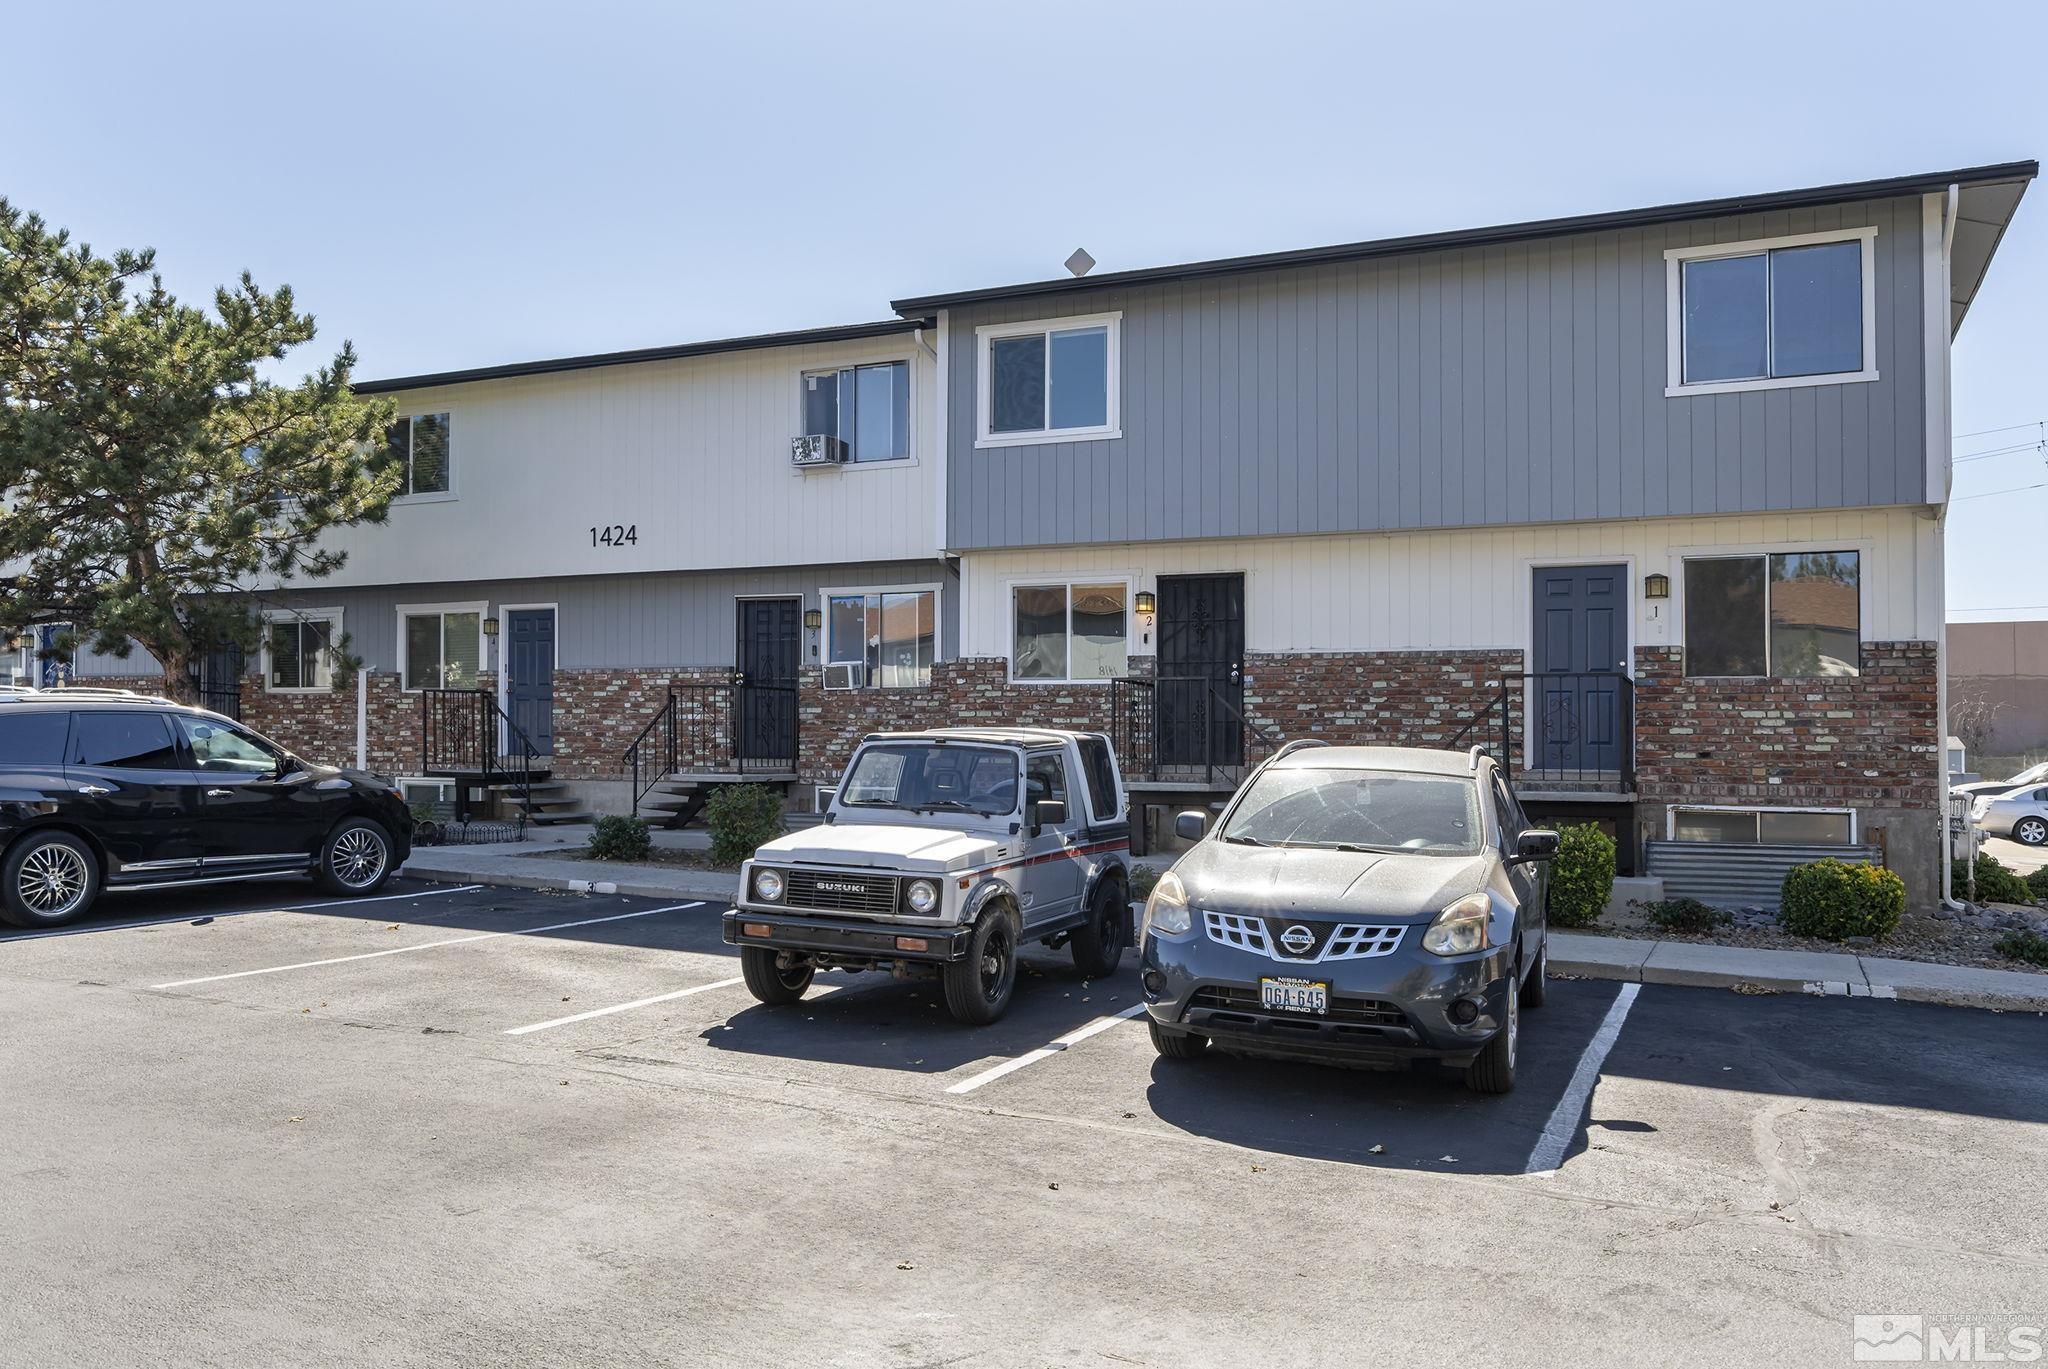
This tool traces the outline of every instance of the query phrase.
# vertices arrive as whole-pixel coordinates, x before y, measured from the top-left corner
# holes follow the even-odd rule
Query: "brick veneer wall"
[[[1255,754],[1274,741],[1308,736],[1339,744],[1442,745],[1494,701],[1500,677],[1522,671],[1522,652],[1514,650],[1411,651],[1407,652],[1254,654],[1247,657],[1244,686],[1247,722],[1258,736]],[[1478,724],[1463,739],[1466,744],[1492,741],[1487,723]],[[1514,726],[1519,727],[1520,691],[1509,691]]]
[[[622,757],[662,708],[672,685],[726,683],[733,677],[730,667],[646,667],[638,668],[556,670],[554,677],[554,770],[559,777],[588,779],[615,778],[628,773]],[[723,743],[728,720],[708,715],[701,720],[701,732],[709,739]],[[687,695],[684,706],[687,715],[701,696]],[[686,715],[685,727],[697,729],[699,720]]]

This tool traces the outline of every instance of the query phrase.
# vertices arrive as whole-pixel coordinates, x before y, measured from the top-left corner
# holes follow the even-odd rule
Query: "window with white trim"
[[[339,615],[281,612],[270,615],[265,628],[263,672],[268,692],[313,691],[331,690],[333,683],[333,649],[339,637]]]
[[[451,490],[450,414],[443,412],[401,417],[387,429],[387,442],[405,475],[399,491],[400,496],[447,493]]]
[[[904,360],[805,373],[803,377],[804,434],[834,437],[847,443],[851,462],[864,463],[905,459],[910,455],[910,367]]]
[[[1676,323],[1669,385],[1680,392],[1690,387],[1737,388],[1875,379],[1873,250],[1874,230],[1863,230],[1668,251],[1668,295]]]
[[[987,446],[1120,437],[1120,313],[977,328],[978,445]]]
[[[1860,675],[1860,557],[1857,551],[1816,551],[1689,558],[1684,561],[1684,668],[1687,676],[1797,678]]]
[[[842,668],[827,671],[828,686],[893,689],[929,687],[937,645],[937,596],[935,590],[918,590],[829,593],[826,597],[824,654],[828,665]]]
[[[1022,681],[1101,681],[1124,676],[1128,669],[1129,585],[1123,582],[1072,582],[1016,586],[1012,588],[1013,634],[1011,678]]]
[[[1850,845],[1854,840],[1854,818],[1850,810],[1817,810],[1698,808],[1681,806],[1672,808],[1671,829],[1674,841],[1724,844]]]
[[[401,612],[400,643],[403,660],[402,685],[408,691],[435,688],[470,689],[476,686],[482,656],[481,611],[474,609],[420,609]]]

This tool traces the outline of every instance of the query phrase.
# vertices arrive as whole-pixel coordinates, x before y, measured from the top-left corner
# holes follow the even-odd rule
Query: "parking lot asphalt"
[[[333,902],[291,883],[111,900],[75,930],[0,935],[0,1140],[11,1160],[0,1261],[0,1362],[32,1364],[1340,1364],[1471,1355],[1491,1364],[1849,1363],[1853,1315],[1920,1312],[2048,1322],[2040,1162],[2048,1132],[2048,1021],[1907,1003],[1558,980],[1525,1024],[1521,1080],[1508,1097],[1480,1098],[1441,1072],[1361,1073],[1233,1059],[1158,1060],[1141,1025],[1135,969],[1085,982],[1064,955],[1033,948],[1010,1014],[988,1029],[954,1025],[930,985],[830,974],[794,1009],[756,1006],[720,938],[716,905],[395,882],[378,901]]]

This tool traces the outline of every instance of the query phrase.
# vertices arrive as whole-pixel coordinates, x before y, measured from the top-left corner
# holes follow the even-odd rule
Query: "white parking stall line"
[[[391,948],[370,952],[220,974],[158,984],[150,987],[160,990],[365,960],[505,937],[522,937],[706,906],[700,901],[667,906],[532,928],[479,933],[408,946]]]
[[[947,1089],[948,1094],[966,1094],[986,1084],[1060,1052],[1145,1011],[1142,1002],[1112,1015],[1101,1016],[1039,1048],[989,1069]]]
[[[480,890],[483,885],[469,885],[428,891],[265,908],[231,910],[212,914],[198,910],[181,914],[121,923],[92,924],[0,937],[0,943],[69,936],[186,923],[213,922],[233,917],[301,911],[395,900],[431,897]]]
[[[743,983],[743,977],[733,977],[643,998],[506,1030],[503,1034],[518,1036],[641,1008]]]
[[[1527,1162],[1524,1173],[1551,1176],[1558,1168],[1578,1128],[1579,1119],[1586,1107],[1605,1060],[1614,1045],[1642,985],[1632,982],[1625,983],[1583,1052],[1569,1084],[1553,1110]]]

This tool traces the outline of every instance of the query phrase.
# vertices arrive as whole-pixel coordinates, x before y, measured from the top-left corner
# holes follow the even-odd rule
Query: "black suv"
[[[375,891],[410,854],[412,823],[401,792],[391,782],[363,772],[312,765],[228,718],[154,697],[120,691],[68,690],[0,692],[0,918],[19,926],[42,927],[65,923],[87,912],[101,889],[138,889],[307,874],[337,895],[364,895]]]

